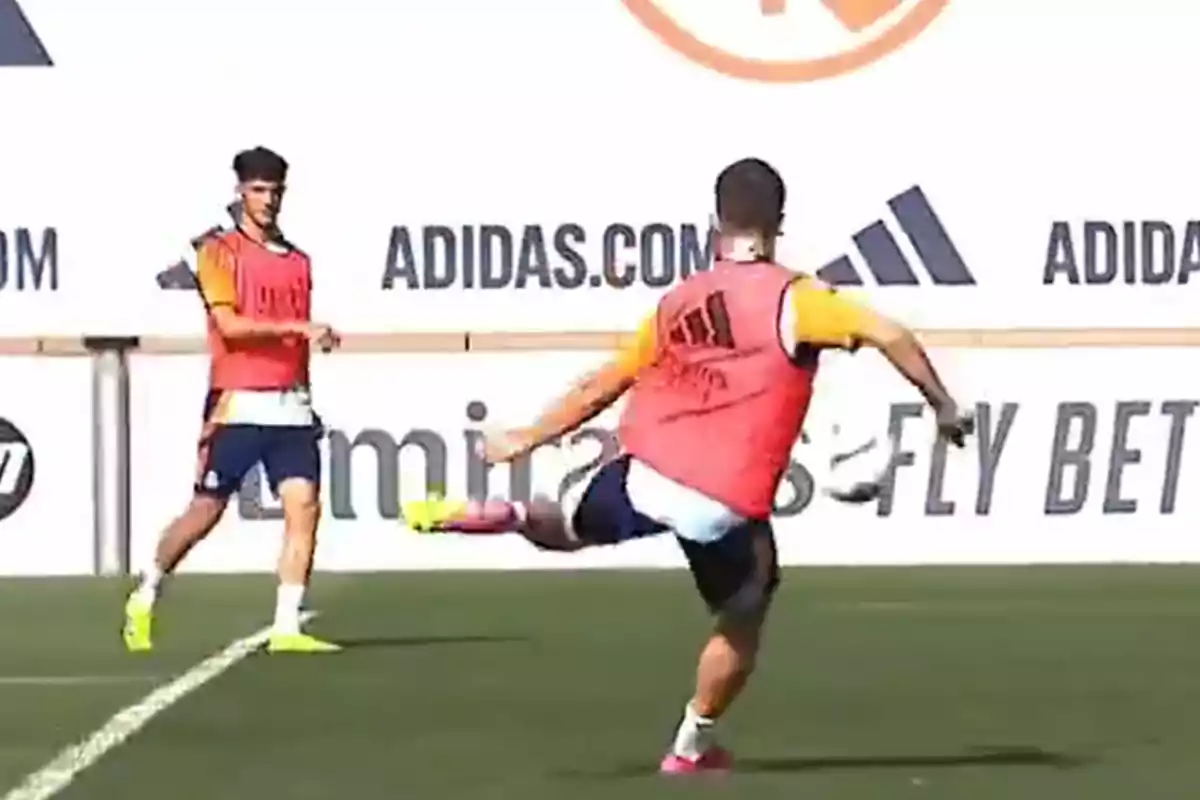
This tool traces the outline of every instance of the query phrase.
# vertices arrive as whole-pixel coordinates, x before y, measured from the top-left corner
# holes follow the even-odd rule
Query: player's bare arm
[[[939,433],[957,446],[963,446],[965,439],[973,430],[973,420],[960,412],[958,405],[949,393],[919,340],[909,328],[861,304],[849,300],[816,278],[806,277],[793,286],[791,302],[796,341],[823,347],[833,347],[851,350],[866,345],[878,350],[911,383],[917,388],[935,411]]]
[[[633,376],[619,355],[598,369],[579,378],[570,391],[558,400],[530,426],[511,430],[496,436],[490,436],[485,443],[485,459],[491,463],[507,462],[580,427],[614,404],[633,385]]]
[[[864,309],[863,317],[862,338],[865,343],[880,351],[897,370],[917,388],[935,411],[939,433],[956,446],[963,447],[966,437],[973,432],[973,418],[961,413],[958,405],[946,388],[923,346],[912,330],[884,316]]]
[[[231,308],[226,306],[219,306],[211,309],[210,313],[218,329],[223,337],[230,340],[243,339],[282,338],[288,336],[303,336],[323,347],[334,347],[338,340],[337,335],[330,326],[322,323],[309,323],[288,321],[276,322],[250,319],[239,315]]]
[[[327,352],[339,343],[339,337],[329,325],[317,322],[295,321],[280,321],[257,319],[237,313],[234,256],[218,239],[210,238],[200,249],[197,266],[197,282],[209,314],[222,337],[229,340],[264,339],[304,336]]]
[[[598,369],[588,373],[577,380],[569,392],[558,400],[530,426],[488,437],[484,444],[484,457],[490,464],[509,461],[580,427],[614,404],[634,384],[638,372],[655,358],[657,352],[656,331],[656,316],[652,314],[643,320],[635,335],[622,345],[610,360]]]

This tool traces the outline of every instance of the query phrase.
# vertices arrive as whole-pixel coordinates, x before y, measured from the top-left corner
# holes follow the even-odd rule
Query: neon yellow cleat
[[[449,520],[462,515],[466,509],[466,503],[462,501],[449,501],[438,495],[434,494],[423,500],[407,502],[403,506],[403,518],[410,530],[417,532],[434,532],[440,530],[442,525]]]
[[[152,606],[132,596],[127,601],[125,608],[125,622],[122,634],[126,649],[130,652],[146,652],[152,650],[152,633],[153,610]]]
[[[342,647],[336,644],[321,640],[304,633],[294,634],[274,634],[269,638],[267,647],[268,653],[329,653],[342,651]]]

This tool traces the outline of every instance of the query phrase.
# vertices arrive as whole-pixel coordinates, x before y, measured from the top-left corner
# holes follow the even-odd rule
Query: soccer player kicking
[[[671,774],[727,769],[732,759],[714,743],[713,726],[741,692],[755,666],[764,621],[780,576],[770,516],[776,490],[806,416],[821,348],[855,349],[863,343],[878,348],[935,408],[939,434],[961,447],[974,424],[960,413],[914,335],[905,328],[847,300],[813,277],[791,271],[773,262],[782,222],[786,187],[777,172],[762,160],[746,159],[727,167],[715,182],[720,244],[716,264],[667,292],[630,345],[585,379],[531,426],[486,438],[484,448],[488,462],[507,462],[576,428],[631,391],[618,430],[623,453],[599,469],[578,498],[560,504],[547,499],[512,504],[501,500],[454,502],[433,498],[406,505],[405,516],[413,529],[485,534],[517,530],[539,547],[561,551],[614,544],[670,530],[677,537],[701,596],[715,616],[715,629],[700,654],[695,689],[660,769]]]
[[[284,511],[284,541],[278,564],[279,583],[273,630],[267,646],[271,652],[330,652],[340,648],[301,632],[301,606],[312,568],[319,512],[320,462],[318,445],[322,430],[311,406],[309,383],[310,342],[329,352],[338,342],[330,326],[311,321],[311,266],[309,258],[280,235],[278,222],[288,166],[282,156],[260,147],[238,154],[233,163],[240,196],[240,218],[234,230],[214,230],[199,245],[196,280],[206,309],[211,360],[209,389],[205,404],[194,495],[185,511],[164,530],[154,557],[127,602],[123,638],[129,651],[151,650],[153,612],[164,577],[170,575],[192,547],[212,531],[248,471],[260,461]]]

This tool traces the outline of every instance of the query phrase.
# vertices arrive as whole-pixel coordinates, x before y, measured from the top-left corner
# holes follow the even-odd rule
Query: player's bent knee
[[[314,528],[321,511],[318,489],[311,480],[300,478],[289,478],[279,483],[278,492],[287,528],[291,529],[295,526],[306,528]]]
[[[764,581],[750,581],[714,609],[719,629],[756,633],[764,622],[781,581],[779,569],[774,567]]]
[[[198,524],[213,526],[219,521],[228,504],[229,496],[223,496],[207,494],[196,494],[191,498],[184,514]]]
[[[763,593],[758,593],[754,596],[746,595],[739,595],[714,610],[718,630],[732,634],[741,633],[757,633],[765,620],[770,604],[770,598]]]
[[[543,495],[537,495],[526,504],[526,518],[521,530],[523,537],[539,550],[558,552],[569,552],[581,549],[586,545],[573,536],[566,521],[566,512],[560,504]]]
[[[318,488],[312,481],[306,478],[287,478],[278,483],[277,492],[281,502],[285,507],[289,504],[297,506],[316,504],[318,500]]]
[[[769,575],[765,588],[766,601],[769,606],[775,595],[781,583],[782,579],[781,571],[778,564],[774,564]]]
[[[729,623],[747,626],[756,631],[760,628],[766,617],[773,599],[781,582],[781,573],[772,538],[760,536],[752,540],[753,557],[755,566],[749,578],[721,604],[719,615]]]
[[[550,552],[574,552],[582,549],[587,546],[584,542],[568,540],[564,538],[557,538],[557,531],[553,539],[531,529],[524,534],[526,540],[539,550]]]
[[[315,498],[300,500],[290,503],[283,503],[283,513],[285,520],[290,520],[307,523],[314,522],[319,518],[321,511],[321,504]]]

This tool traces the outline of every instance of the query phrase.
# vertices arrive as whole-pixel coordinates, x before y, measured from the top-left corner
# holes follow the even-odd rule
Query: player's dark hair
[[[258,180],[282,183],[286,179],[289,163],[280,155],[264,147],[260,146],[238,153],[233,160],[233,169],[239,182]]]
[[[786,189],[782,177],[769,163],[757,158],[746,158],[729,165],[718,176],[715,187],[717,216],[723,226],[742,231],[757,231],[769,235],[777,235],[782,223],[786,194]]]

